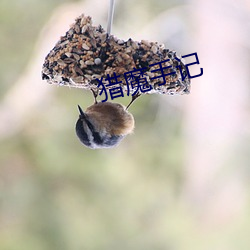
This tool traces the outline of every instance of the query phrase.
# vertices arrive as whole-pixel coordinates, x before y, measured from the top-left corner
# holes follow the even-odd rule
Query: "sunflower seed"
[[[89,65],[94,65],[94,62],[89,60],[88,60],[84,62],[86,63],[84,64]]]
[[[88,45],[84,43],[83,42],[82,47],[83,49],[88,50],[90,49]]]

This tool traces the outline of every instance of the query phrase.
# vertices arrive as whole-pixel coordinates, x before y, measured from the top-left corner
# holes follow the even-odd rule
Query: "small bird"
[[[104,102],[96,102],[96,95],[94,94],[95,99],[95,103],[86,109],[85,113],[78,104],[78,107],[80,114],[76,124],[76,133],[81,142],[87,147],[92,149],[105,148],[110,148],[118,145],[121,140],[127,135],[133,132],[134,126],[134,119],[131,113],[128,112],[126,108],[122,105],[118,103]]]

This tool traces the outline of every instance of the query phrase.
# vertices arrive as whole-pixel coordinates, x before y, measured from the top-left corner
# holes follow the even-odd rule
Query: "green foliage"
[[[1,57],[0,64],[0,97],[2,97],[5,92],[15,81],[25,68],[33,49],[42,26],[51,14],[55,7],[64,2],[70,2],[66,0],[52,0],[54,1],[46,0],[41,1],[39,0],[15,0],[11,1],[5,0],[1,0],[0,5],[0,33],[1,31],[0,40],[0,53]]]

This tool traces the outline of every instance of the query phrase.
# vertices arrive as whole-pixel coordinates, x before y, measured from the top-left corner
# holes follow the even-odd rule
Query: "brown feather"
[[[134,119],[132,115],[127,111],[123,105],[117,103],[105,102],[103,103],[98,103],[91,106],[86,109],[86,114],[97,129],[98,131],[102,131],[105,130],[112,135],[126,135],[132,133],[134,128]]]

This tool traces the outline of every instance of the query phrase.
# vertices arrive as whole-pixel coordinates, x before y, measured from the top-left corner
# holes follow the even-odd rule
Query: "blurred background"
[[[204,71],[203,76],[192,79],[191,95],[177,96],[145,95],[137,100],[130,110],[136,121],[135,133],[127,137],[116,149],[91,150],[82,146],[75,135],[74,126],[78,117],[77,104],[86,107],[93,103],[92,93],[83,90],[49,85],[41,80],[41,70],[44,58],[81,12],[91,16],[95,25],[101,24],[106,29],[109,0],[72,1],[68,0],[1,0],[0,5],[0,200],[0,250],[108,250],[112,249],[127,250],[236,250],[250,250],[250,105],[249,74],[250,62],[250,0],[185,0],[157,0],[116,0],[113,34],[122,39],[128,39],[157,41],[183,55],[197,52],[200,62],[199,67],[191,66],[191,74],[198,74],[201,66]],[[129,102],[128,97],[114,100],[125,105]]]

